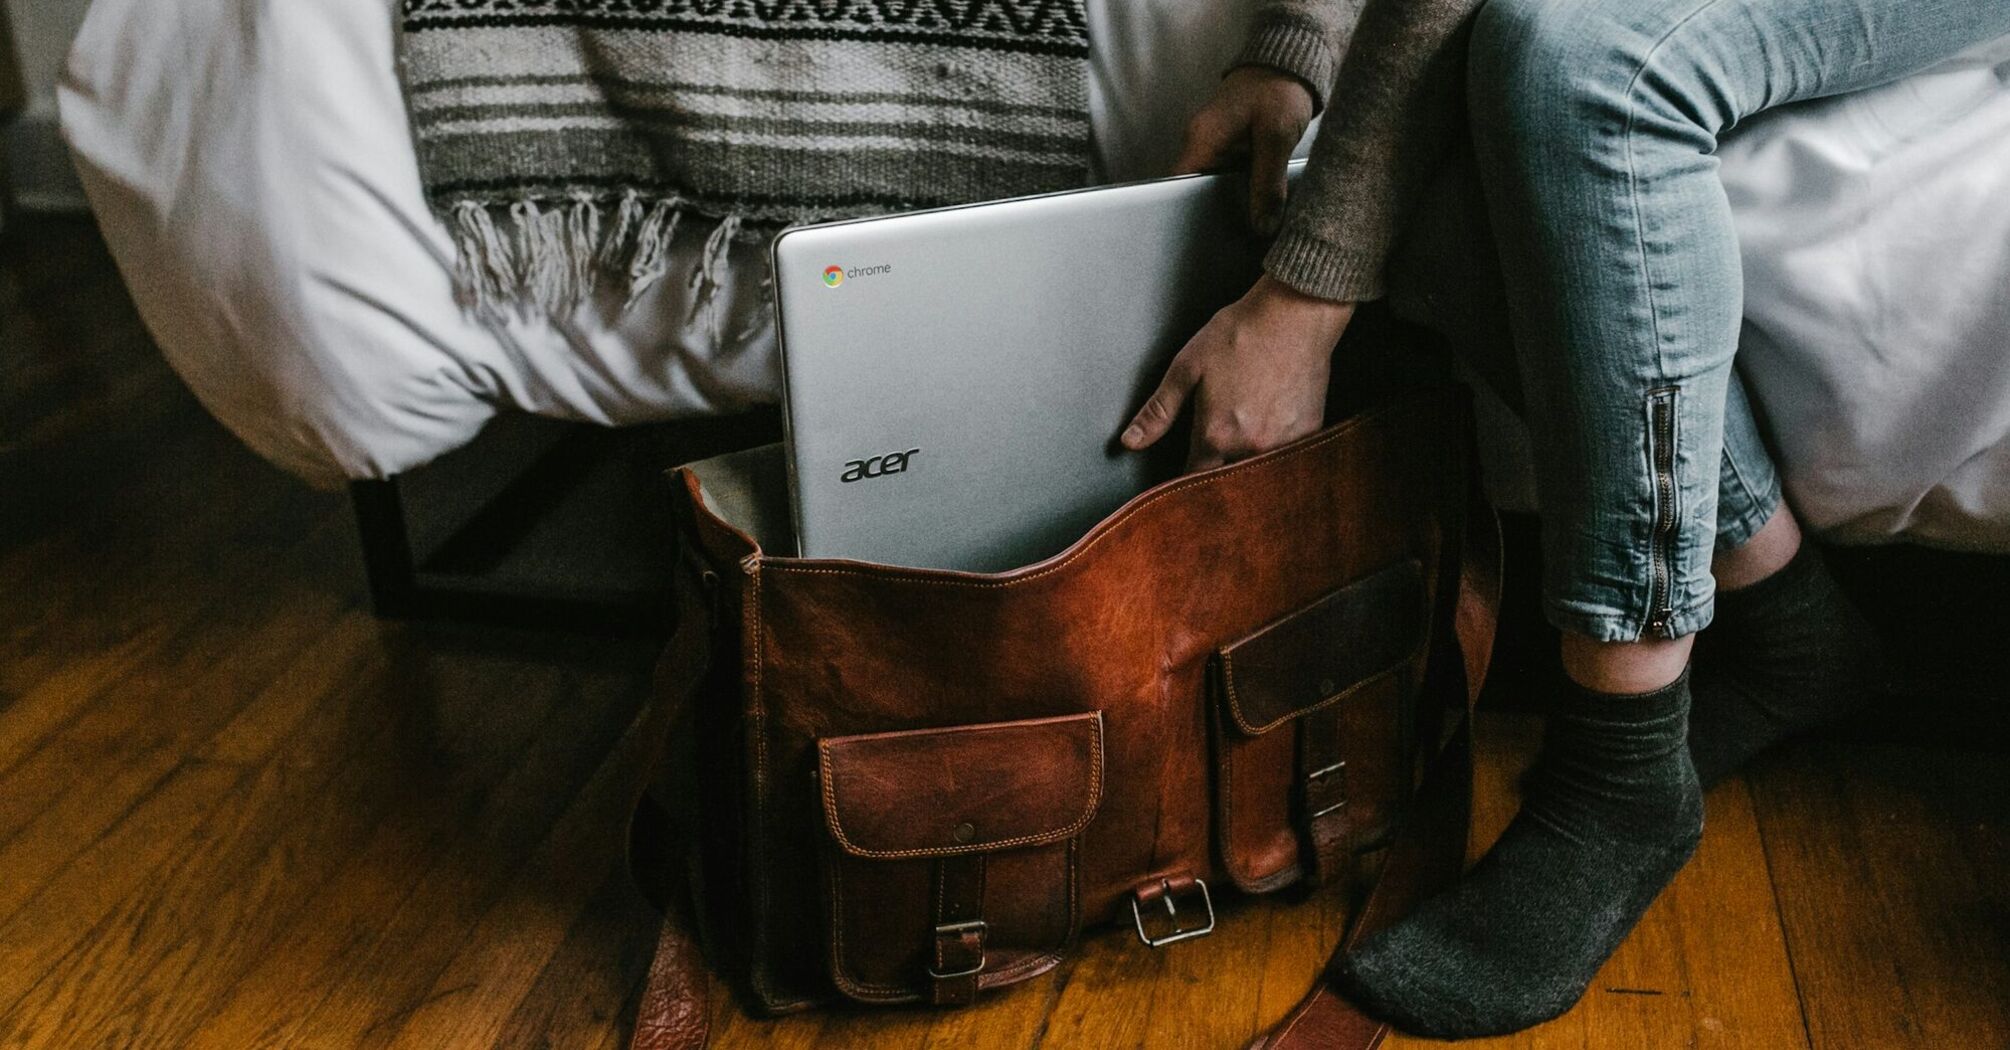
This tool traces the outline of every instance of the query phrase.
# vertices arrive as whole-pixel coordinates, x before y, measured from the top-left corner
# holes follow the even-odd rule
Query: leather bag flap
[[[1247,735],[1261,735],[1296,718],[1341,700],[1367,683],[1406,666],[1428,643],[1427,595],[1421,563],[1412,559],[1398,562],[1346,586],[1235,643],[1219,649],[1217,661],[1226,708],[1235,726]]]
[[[1101,713],[1094,713],[1001,723],[830,738],[818,742],[822,805],[829,834],[847,854],[874,859],[934,858],[1053,844],[1077,835],[1094,816],[1102,796],[1104,762]]]

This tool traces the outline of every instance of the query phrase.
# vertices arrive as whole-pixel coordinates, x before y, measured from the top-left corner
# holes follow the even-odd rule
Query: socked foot
[[[1689,689],[1686,675],[1657,692],[1633,696],[1600,695],[1566,684],[1560,705],[1549,721],[1543,753],[1525,781],[1524,807],[1494,847],[1456,887],[1428,901],[1404,921],[1366,940],[1344,960],[1343,978],[1357,1003],[1411,1033],[1445,1039],[1512,1033],[1568,1011],[1654,898],[1694,852],[1702,827],[1701,791],[1685,747]]]
[[[1706,789],[1773,744],[1849,716],[1871,698],[1883,678],[1883,664],[1875,634],[1840,589],[1815,547],[1806,544],[1788,565],[1755,585],[1718,594],[1715,621],[1697,640],[1689,747],[1700,781]]]

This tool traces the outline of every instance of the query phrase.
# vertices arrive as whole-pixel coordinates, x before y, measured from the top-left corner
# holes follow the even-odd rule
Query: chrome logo
[[[833,265],[826,268],[823,272],[822,278],[827,287],[836,288],[844,282],[845,276],[843,268],[839,266]]]

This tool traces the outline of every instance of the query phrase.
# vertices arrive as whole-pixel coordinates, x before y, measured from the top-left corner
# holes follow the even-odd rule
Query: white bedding
[[[450,242],[424,206],[394,67],[394,0],[97,0],[72,53],[61,97],[63,119],[88,193],[143,316],[169,360],[217,417],[272,461],[320,484],[400,472],[463,444],[500,408],[615,424],[720,412],[775,399],[773,330],[760,302],[761,246],[736,245],[714,319],[690,316],[687,277],[704,230],[692,230],[672,274],[626,314],[607,301],[560,319],[521,320],[494,329],[465,315],[452,300]],[[1855,541],[1905,534],[1943,543],[2010,549],[2010,295],[2010,47],[1995,46],[1883,90],[1768,115],[1725,145],[1723,167],[1747,249],[1748,374],[1773,426],[1796,505],[1814,525]],[[1091,0],[1093,125],[1103,172],[1114,181],[1161,174],[1178,148],[1178,133],[1237,45],[1248,0]]]

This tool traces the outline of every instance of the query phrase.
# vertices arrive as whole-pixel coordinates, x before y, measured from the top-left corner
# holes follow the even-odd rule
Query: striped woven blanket
[[[603,273],[625,283],[630,301],[665,273],[670,239],[686,216],[712,222],[704,272],[709,275],[731,240],[799,222],[966,202],[1081,185],[1089,173],[1084,0],[404,0],[402,63],[426,193],[455,234],[465,301],[483,311],[526,302],[547,311],[566,310],[590,296]]]

